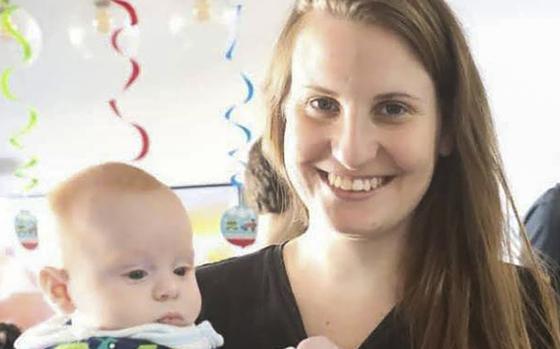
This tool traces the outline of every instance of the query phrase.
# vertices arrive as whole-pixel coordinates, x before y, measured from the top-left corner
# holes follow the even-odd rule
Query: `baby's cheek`
[[[150,298],[148,293],[144,290],[130,290],[127,292],[115,292],[110,302],[105,305],[109,308],[106,310],[112,314],[110,316],[116,327],[120,328],[137,326],[143,323],[147,323],[155,321],[159,308],[155,302]]]

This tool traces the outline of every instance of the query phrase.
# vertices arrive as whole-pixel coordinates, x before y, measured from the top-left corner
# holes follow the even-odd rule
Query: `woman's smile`
[[[322,183],[326,187],[338,198],[344,200],[354,200],[358,201],[368,199],[376,195],[396,177],[394,176],[364,175],[356,176],[323,171],[321,170],[317,170]]]

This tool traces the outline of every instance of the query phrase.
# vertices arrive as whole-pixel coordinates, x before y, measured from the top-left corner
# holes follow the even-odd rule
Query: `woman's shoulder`
[[[271,245],[251,253],[245,255],[228,258],[220,261],[203,264],[197,267],[196,274],[197,272],[197,277],[200,276],[204,277],[208,275],[213,276],[224,274],[229,274],[241,270],[247,272],[249,267],[249,269],[255,271],[264,267],[262,262],[267,261],[271,261],[275,258],[275,254],[279,252],[278,250],[282,246],[275,245]]]
[[[277,270],[282,261],[281,254],[281,246],[277,245],[273,245],[243,256],[234,257],[217,262],[205,264],[197,267],[196,275],[199,286],[203,295],[213,291],[222,292],[227,288],[228,293],[236,293],[236,290],[245,293],[248,287],[254,286],[255,287],[266,280],[273,270]]]
[[[299,334],[292,304],[287,296],[289,287],[285,274],[282,257],[282,246],[271,246],[249,254],[224,260],[219,262],[207,264],[198,267],[196,274],[202,298],[201,311],[197,322],[207,319],[224,338],[227,348],[283,348],[298,342],[302,336],[294,337]]]

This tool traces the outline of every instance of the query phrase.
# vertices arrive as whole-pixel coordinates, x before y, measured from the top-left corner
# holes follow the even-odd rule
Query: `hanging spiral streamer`
[[[227,241],[236,246],[245,247],[254,243],[256,239],[257,227],[257,216],[253,210],[246,206],[243,199],[241,182],[237,180],[238,173],[234,173],[230,179],[230,183],[238,190],[238,205],[227,210],[222,216],[220,225],[222,234]],[[243,132],[245,139],[245,143],[249,144],[252,138],[252,134],[249,128],[233,120],[233,114],[239,105],[233,105],[228,108],[224,115],[225,119]],[[241,13],[242,5],[237,5],[234,27],[232,33],[232,39],[225,55],[226,60],[232,62],[234,50],[237,44],[237,38],[238,26]],[[240,73],[245,85],[248,93],[241,104],[247,104],[252,100],[254,93],[254,89],[253,84],[246,74]],[[234,159],[240,148],[229,150],[228,155]]]
[[[12,18],[13,13],[20,8],[15,5],[10,5],[7,0],[0,0],[0,29],[4,35],[14,40],[20,46],[22,53],[22,60],[24,64],[30,63],[33,57],[33,49],[28,39],[19,30],[14,24]],[[12,146],[18,150],[23,151],[24,147],[23,138],[31,132],[36,126],[38,118],[38,111],[33,107],[26,105],[28,113],[28,119],[26,125],[10,137],[9,141]],[[37,178],[30,173],[38,163],[38,158],[35,156],[30,156],[26,162],[15,170],[14,175],[19,178],[27,182],[23,189],[25,193],[37,186],[39,182]],[[0,79],[0,91],[2,96],[8,101],[13,102],[17,102],[18,98],[13,92],[10,87],[10,79],[14,71],[15,67],[7,67],[2,71]]]
[[[231,42],[226,51],[225,57],[229,62],[233,61],[233,57],[234,51],[237,45],[237,37],[239,21],[241,15],[242,5],[238,4],[236,7],[236,14],[232,38]],[[232,116],[234,112],[238,107],[238,105],[233,105],[228,108],[224,115],[225,119],[243,132],[245,139],[245,143],[249,144],[252,138],[252,134],[249,128],[233,120]],[[242,72],[241,77],[247,89],[247,94],[242,103],[245,104],[249,103],[253,99],[254,93],[254,86],[252,82],[246,74]],[[238,174],[236,173],[230,179],[231,184],[241,191],[241,184],[237,179]],[[239,150],[239,148],[229,150],[228,155],[233,158]]]
[[[111,45],[119,54],[127,58],[131,65],[131,73],[126,83],[123,88],[123,92],[127,90],[133,85],[140,75],[140,64],[133,58],[128,56],[119,45],[119,36],[123,33],[124,27],[120,27],[114,31],[111,36]],[[143,159],[149,152],[150,140],[148,133],[142,126],[136,123],[130,123],[139,133],[141,140],[141,149],[138,154],[133,160],[136,161]],[[131,28],[138,25],[138,17],[135,9],[128,1],[122,0],[111,0],[111,2],[123,8],[128,13]],[[109,102],[110,107],[117,117],[124,120],[124,119],[118,107],[116,98],[112,98]]]

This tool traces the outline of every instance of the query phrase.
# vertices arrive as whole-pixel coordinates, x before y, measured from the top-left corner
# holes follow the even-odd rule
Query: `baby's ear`
[[[75,307],[70,297],[68,290],[68,276],[65,270],[52,267],[44,267],[39,274],[39,280],[41,288],[44,294],[46,294],[50,302],[56,306],[58,310],[66,314],[72,313],[75,309]]]

